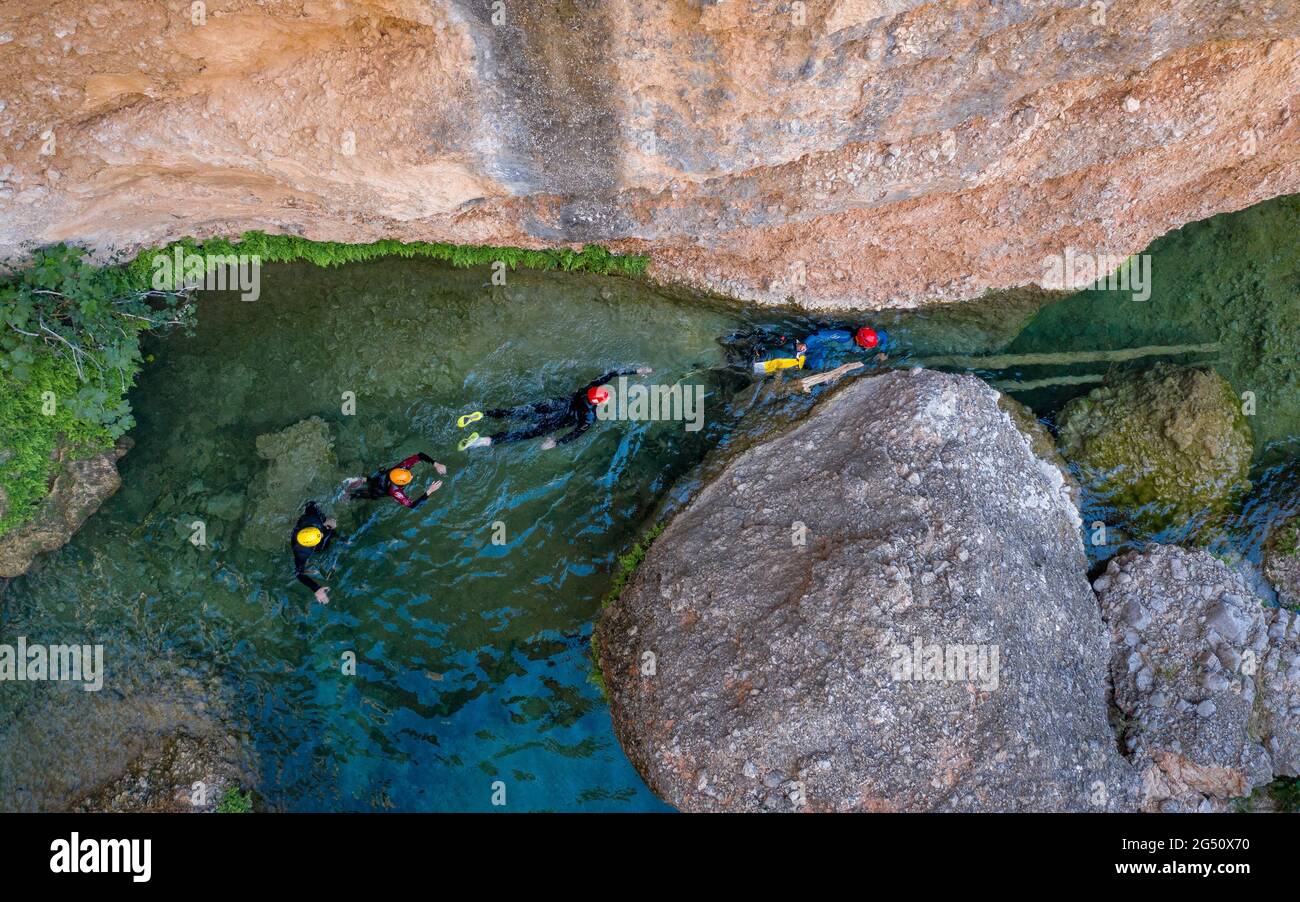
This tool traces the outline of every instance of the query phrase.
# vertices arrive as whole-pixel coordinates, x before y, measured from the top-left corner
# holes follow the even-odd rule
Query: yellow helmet
[[[321,530],[314,526],[310,526],[302,529],[297,532],[295,537],[298,544],[309,548],[317,546],[323,540],[323,534]]]
[[[400,467],[396,467],[389,471],[389,478],[395,485],[402,486],[409,484],[412,480],[412,473],[407,469]]]

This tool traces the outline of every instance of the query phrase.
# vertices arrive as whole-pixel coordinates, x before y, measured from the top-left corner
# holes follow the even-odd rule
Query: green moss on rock
[[[1078,467],[1081,480],[1099,494],[1106,503],[1122,510],[1141,528],[1153,531],[1184,523],[1197,514],[1223,511],[1245,488],[1253,451],[1252,433],[1233,390],[1223,378],[1210,370],[1161,364],[1139,373],[1121,376],[1066,405],[1058,418],[1060,446],[1065,457]]]
[[[626,553],[619,556],[617,562],[617,569],[610,589],[602,600],[601,605],[602,610],[616,601],[633,577],[643,561],[651,546],[668,525],[665,521],[652,526]],[[590,682],[600,690],[602,696],[606,695],[606,686],[600,660],[600,646],[599,631],[595,628],[589,643],[592,668],[589,677]]]

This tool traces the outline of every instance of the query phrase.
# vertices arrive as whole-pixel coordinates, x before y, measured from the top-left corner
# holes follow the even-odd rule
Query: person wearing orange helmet
[[[381,468],[367,478],[355,477],[347,482],[347,498],[352,499],[374,499],[389,497],[408,509],[416,509],[443,485],[441,480],[434,480],[423,493],[413,499],[406,492],[413,479],[411,467],[418,462],[424,462],[432,465],[439,476],[447,475],[447,467],[422,451],[406,458],[394,465]]]
[[[487,417],[504,420],[511,419],[528,421],[528,425],[517,430],[500,432],[489,436],[472,435],[463,443],[462,448],[471,448],[522,441],[542,436],[567,427],[573,427],[570,432],[557,439],[549,438],[541,445],[544,450],[571,442],[583,434],[597,418],[597,409],[611,397],[605,385],[620,376],[646,375],[652,372],[650,367],[644,366],[628,370],[616,370],[604,374],[568,396],[507,408],[490,409],[485,412]]]
[[[335,534],[336,522],[333,518],[325,518],[315,501],[309,501],[294,526],[290,541],[295,566],[294,570],[296,579],[311,590],[319,603],[329,604],[328,588],[322,585],[305,572],[312,556],[326,550]]]

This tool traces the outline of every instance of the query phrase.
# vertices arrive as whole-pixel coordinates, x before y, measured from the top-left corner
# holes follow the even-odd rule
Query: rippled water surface
[[[124,486],[70,543],[8,589],[0,640],[103,642],[109,671],[106,691],[9,684],[0,698],[0,808],[48,808],[112,772],[159,731],[215,719],[241,733],[264,804],[283,810],[488,810],[496,782],[505,787],[508,810],[662,810],[619,750],[604,703],[590,679],[587,639],[617,555],[631,544],[663,501],[684,498],[708,450],[805,410],[812,401],[725,368],[756,330],[792,334],[823,324],[812,318],[671,298],[623,279],[514,272],[505,288],[490,286],[488,270],[458,271],[427,262],[389,260],[328,271],[300,265],[266,267],[259,302],[205,296],[196,335],[161,338],[133,396],[136,447],[120,462]],[[1296,342],[1300,340],[1300,201],[1285,199],[1179,230],[1152,246],[1156,292],[1142,305],[1120,292],[1084,292],[1047,306],[1029,294],[928,311],[872,315],[894,340],[893,366],[945,358],[944,368],[973,371],[1011,391],[1048,422],[1065,401],[1093,386],[1113,365],[1078,362],[1068,354],[1144,346],[1216,343],[1215,349],[1168,358],[1214,365],[1239,391],[1258,390],[1256,489],[1216,540],[1217,550],[1255,557],[1270,524],[1296,509],[1294,454],[1300,398]],[[705,428],[691,433],[680,423],[600,423],[574,444],[544,452],[536,442],[457,453],[459,413],[562,395],[609,369],[653,365],[655,382],[701,385],[707,393]],[[424,449],[450,467],[443,489],[412,513],[391,502],[340,502],[339,481]],[[323,562],[334,603],[321,607],[292,579],[287,526],[309,496],[340,518],[341,536]],[[1147,537],[1125,535],[1122,522],[1108,545],[1088,549],[1099,560]],[[988,356],[1042,353],[1068,355],[1030,366]],[[190,543],[200,523],[206,544]]]
[[[658,499],[726,431],[726,397],[709,370],[722,359],[717,338],[735,314],[673,302],[621,279],[514,273],[507,288],[487,288],[487,274],[403,260],[332,269],[267,267],[260,301],[205,297],[196,336],[166,338],[134,394],[136,447],[120,464],[124,486],[69,546],[10,589],[5,635],[91,635],[107,645],[110,689],[123,703],[35,689],[25,705],[32,724],[66,739],[10,755],[5,801],[22,808],[61,788],[40,766],[76,769],[53,747],[70,742],[91,757],[113,757],[106,746],[174,716],[214,684],[224,700],[222,715],[247,730],[257,755],[261,794],[273,806],[288,809],[487,810],[495,781],[504,782],[509,809],[661,809],[619,750],[599,691],[590,683],[586,640],[615,556],[633,538]],[[456,415],[487,405],[509,405],[568,393],[607,370],[644,363],[668,384],[683,377],[709,390],[705,428],[687,433],[681,423],[599,423],[578,442],[545,452],[534,442],[459,454]],[[390,501],[341,503],[335,489],[343,477],[367,472],[423,449],[450,467],[442,489],[422,508],[410,513]],[[324,569],[333,604],[320,607],[291,576],[287,527],[306,494],[317,498],[340,519],[342,539],[329,550]],[[258,455],[258,439],[315,416],[324,421],[333,447],[290,448],[274,463]],[[190,544],[195,522],[204,523],[207,547]],[[100,731],[100,741],[79,735],[78,720]],[[356,677],[342,673],[348,651],[358,660]],[[344,415],[345,392],[355,395],[355,415]]]

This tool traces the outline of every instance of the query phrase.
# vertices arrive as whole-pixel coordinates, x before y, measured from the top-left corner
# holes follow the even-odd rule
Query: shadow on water
[[[146,736],[194,717],[215,717],[248,737],[268,805],[287,810],[487,810],[496,780],[505,785],[509,810],[662,810],[619,750],[603,700],[588,679],[587,639],[615,560],[657,512],[687,499],[712,448],[742,446],[806,411],[816,398],[788,391],[785,378],[753,382],[742,365],[728,369],[728,337],[756,331],[771,336],[860,323],[674,297],[629,281],[576,274],[512,273],[507,287],[491,287],[487,270],[454,270],[424,261],[386,260],[326,271],[299,264],[266,267],[259,302],[206,296],[196,335],[165,337],[133,394],[136,447],[121,463],[124,486],[70,544],[11,586],[0,634],[105,644],[109,680],[103,694],[29,685],[0,699],[0,808],[44,808],[113,772]],[[1268,525],[1296,509],[1294,444],[1300,421],[1297,381],[1297,199],[1284,199],[1173,232],[1152,246],[1156,290],[1145,304],[1116,292],[1082,292],[1052,303],[1039,292],[1013,292],[978,303],[868,316],[891,335],[893,367],[922,363],[978,374],[1013,393],[1048,424],[1061,406],[1122,363],[1079,362],[1078,354],[1139,347],[1217,344],[1216,349],[1172,356],[1215,366],[1238,390],[1258,392],[1256,491],[1212,540],[1214,550],[1256,557]],[[565,394],[606,370],[651,364],[655,383],[702,386],[707,414],[698,432],[675,422],[600,422],[578,442],[545,452],[536,442],[458,453],[458,414]],[[422,449],[449,465],[443,488],[422,509],[339,501],[339,482]],[[340,521],[342,537],[323,562],[333,604],[319,607],[293,578],[286,545],[289,525],[305,497],[317,497]],[[1141,539],[1085,495],[1085,522],[1100,515],[1123,537],[1088,549],[1096,562]],[[203,524],[204,545],[193,545],[195,524]]]

